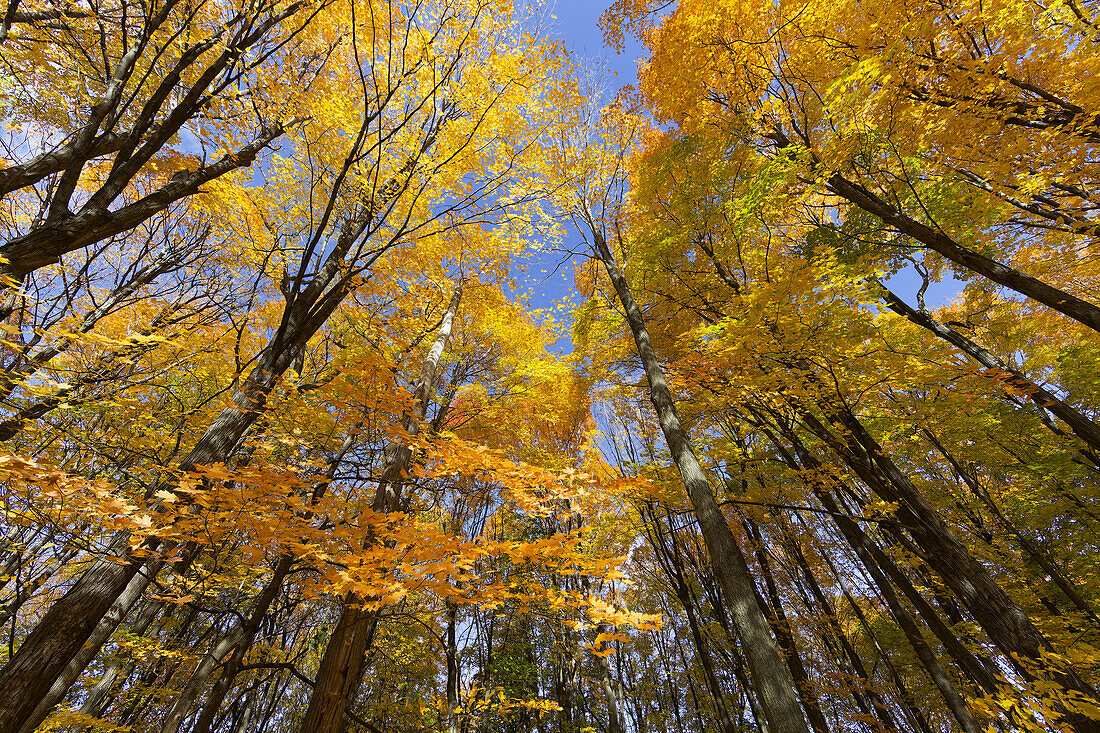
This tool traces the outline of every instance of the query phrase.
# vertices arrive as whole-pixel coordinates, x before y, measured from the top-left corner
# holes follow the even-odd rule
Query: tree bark
[[[126,658],[112,662],[82,703],[78,711],[82,715],[101,717],[111,703],[110,694],[117,683],[127,677],[134,665],[132,659]],[[171,616],[175,607],[165,610],[165,603],[160,601],[147,601],[130,628],[130,632],[138,637],[144,637],[148,634],[152,639],[157,636],[165,623]],[[81,725],[67,727],[66,733],[78,733],[85,728]],[[160,617],[154,626],[153,622],[159,613]]]
[[[772,733],[810,733],[794,692],[793,684],[769,630],[764,613],[757,603],[753,581],[732,533],[717,503],[706,475],[693,451],[688,435],[682,426],[660,364],[655,353],[640,309],[634,301],[627,284],[598,227],[589,219],[589,224],[597,257],[602,261],[624,309],[650,389],[650,394],[659,422],[692,504],[717,576],[748,659],[752,681]]]
[[[198,718],[192,729],[192,733],[209,733],[213,725],[215,717],[241,668],[263,620],[271,606],[293,564],[293,555],[284,554],[279,557],[271,578],[249,608],[240,625],[241,637],[234,647],[230,658],[223,663],[221,673],[208,694]],[[162,733],[175,733],[175,729],[162,728]]]
[[[623,733],[622,716],[620,710],[620,703],[614,682],[608,656],[597,655],[597,667],[599,671],[599,684],[608,709],[608,733]],[[606,623],[599,623],[596,628],[597,634],[607,632],[609,627]],[[601,650],[606,650],[608,643],[604,641],[601,645]]]
[[[145,589],[164,563],[157,561],[147,565],[142,572],[133,574],[125,587],[88,635],[86,643],[61,671],[53,681],[27,719],[18,730],[22,733],[31,733],[44,721],[51,711],[64,697],[70,688],[80,677],[84,670],[135,604],[139,601]]]
[[[846,588],[842,588],[844,596],[850,607],[885,664],[896,689],[900,700],[899,705],[916,729],[922,733],[933,733],[931,727],[922,711],[913,697],[895,664],[881,644],[871,625],[862,609]],[[839,580],[839,574],[829,560],[825,557],[825,562],[829,564],[832,574]]]
[[[370,607],[375,599],[363,598],[350,591],[342,600],[340,616],[321,661],[308,707],[300,725],[300,733],[343,733],[347,724],[345,712],[353,701],[360,685],[364,655],[377,625],[378,611]],[[404,424],[409,437],[415,437],[426,414],[431,390],[439,362],[451,333],[463,292],[464,282],[460,280],[447,308],[436,339],[424,360],[420,377],[413,390],[415,401],[414,411],[405,415]],[[401,505],[403,488],[408,481],[408,469],[412,454],[410,446],[404,441],[391,446],[386,464],[379,479],[372,510],[380,514],[396,511]],[[374,540],[369,535],[364,546],[369,546]]]
[[[1068,689],[1074,690],[1092,700],[1097,700],[1097,693],[1071,669],[1052,669],[1042,660],[1042,650],[1050,645],[1024,612],[993,579],[988,570],[975,559],[942,518],[845,405],[835,398],[825,398],[824,410],[833,422],[845,429],[848,436],[846,440],[835,435],[810,413],[801,409],[803,422],[835,451],[856,474],[884,501],[899,503],[898,518],[924,552],[924,557],[1021,675],[1031,678],[1038,674],[1052,679]],[[1093,724],[1072,714],[1069,719],[1075,730],[1087,731]]]
[[[1100,331],[1100,307],[1086,301],[963,246],[941,230],[919,222],[893,206],[865,187],[844,177],[840,173],[830,172],[825,179],[827,187],[831,192],[869,213],[954,263],[1065,315],[1096,331]],[[781,130],[774,127],[768,135],[780,149],[790,146],[791,142]],[[815,162],[814,169],[821,165]]]
[[[753,544],[754,554],[757,560],[768,596],[767,600],[760,599],[761,608],[767,609],[768,617],[780,647],[787,659],[787,665],[792,675],[796,690],[808,720],[815,733],[831,733],[794,639],[793,630],[782,607],[782,600],[773,576],[762,537],[756,525],[749,520],[745,520],[744,524],[747,535]]]

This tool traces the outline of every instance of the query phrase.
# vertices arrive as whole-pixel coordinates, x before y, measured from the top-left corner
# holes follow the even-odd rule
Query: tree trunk
[[[84,670],[130,610],[140,599],[145,589],[162,566],[163,561],[155,561],[148,564],[142,572],[133,574],[124,588],[87,636],[87,642],[60,672],[50,685],[19,731],[23,733],[31,733],[44,721],[51,711],[64,697],[70,688],[80,677]]]
[[[610,663],[607,656],[596,655],[597,668],[599,669],[599,684],[608,709],[608,733],[623,733],[622,716],[620,710],[620,703],[614,682]],[[597,634],[606,633],[610,627],[605,623],[599,623],[596,628]],[[601,650],[606,650],[608,646],[607,642],[601,642]]]
[[[107,709],[111,701],[110,695],[116,684],[125,679],[135,666],[129,658],[114,661],[107,669],[85,699],[78,711],[82,715],[101,717]],[[152,639],[159,634],[165,622],[171,617],[175,607],[165,608],[166,604],[161,601],[146,601],[138,617],[130,628],[130,632],[137,637],[145,637],[147,632]],[[66,729],[66,733],[78,733],[85,728],[81,724]],[[153,624],[155,618],[157,623]]]
[[[1042,652],[1049,644],[1024,612],[994,580],[987,569],[977,561],[928,501],[885,453],[877,442],[845,405],[835,398],[824,398],[824,410],[831,420],[847,430],[847,440],[838,437],[809,412],[800,409],[803,422],[839,455],[852,470],[884,501],[899,503],[898,517],[902,526],[912,535],[922,550],[924,557],[1022,676],[1033,677],[1037,673],[1055,680],[1064,687],[1078,692],[1091,700],[1097,700],[1096,692],[1071,669],[1051,669],[1042,658]],[[1075,730],[1088,731],[1093,723],[1076,716],[1067,716]]]
[[[160,733],[177,733],[191,711],[193,703],[205,686],[207,681],[219,662],[236,648],[244,636],[244,629],[238,624],[231,628],[215,642],[207,652],[201,656],[198,663],[181,690],[176,695],[171,708],[160,725]]]
[[[360,685],[364,655],[377,625],[378,611],[369,607],[376,599],[362,598],[350,591],[342,600],[341,613],[320,665],[308,707],[300,726],[301,733],[342,733],[346,726],[345,712],[353,701]],[[460,280],[450,301],[436,338],[423,363],[420,377],[412,392],[416,401],[414,412],[405,416],[404,425],[410,437],[415,437],[426,414],[431,390],[439,362],[451,333],[465,283]],[[401,507],[403,488],[407,482],[411,450],[405,442],[391,445],[388,459],[380,477],[372,508],[374,512],[384,515]],[[369,546],[374,540],[369,535],[364,546]]]
[[[754,547],[754,553],[757,560],[768,596],[768,600],[760,599],[761,607],[767,609],[769,619],[780,647],[787,659],[787,665],[792,674],[794,683],[807,718],[815,733],[830,733],[830,730],[796,645],[792,628],[783,609],[781,600],[771,569],[761,534],[755,524],[747,519],[744,524],[746,532]]]
[[[753,684],[768,722],[770,733],[808,733],[807,724],[794,693],[793,684],[769,630],[763,611],[757,603],[753,581],[732,533],[717,503],[706,475],[693,451],[688,435],[682,426],[660,364],[653,349],[643,316],[603,236],[595,225],[590,223],[596,253],[604,265],[622,304],[645,371],[652,401],[662,430],[691,501],[717,576],[748,659]]]
[[[461,723],[464,716],[460,710],[460,671],[458,662],[457,633],[457,604],[448,598],[445,602],[446,614],[445,646],[446,664],[446,690],[448,733],[461,733],[462,728]]]
[[[671,552],[664,544],[660,520],[655,511],[650,511],[649,515],[652,530],[646,534],[661,565],[673,586],[679,600],[686,613],[690,631],[713,699],[721,728],[726,733],[735,733],[735,728],[727,707],[716,672],[712,656],[703,636],[697,618],[694,599],[686,581],[680,559],[679,544],[674,534],[669,532],[672,548]]]
[[[876,194],[860,184],[849,180],[839,173],[822,171],[820,162],[815,160],[815,173],[823,176],[829,191],[869,213],[954,263],[1065,315],[1096,331],[1100,331],[1100,307],[1090,303],[961,245],[943,231],[918,221],[886,202]],[[774,126],[767,136],[781,149],[790,146],[791,142],[782,130]]]
[[[885,664],[899,696],[900,700],[899,705],[917,730],[921,733],[933,733],[930,725],[908,688],[893,662],[881,644],[865,614],[847,588],[843,588],[843,594],[850,607]],[[829,564],[832,574],[839,580],[839,573],[826,557],[825,562]]]
[[[841,627],[835,610],[821,588],[797,540],[791,536],[785,526],[784,531],[787,536],[790,551],[804,578],[818,609],[818,614],[823,617],[833,637],[836,641],[852,669],[861,682],[862,689],[852,691],[864,715],[872,713],[867,708],[869,702],[875,718],[880,722],[882,730],[890,731],[896,729],[893,717],[874,685],[874,681],[869,675],[863,662]]]

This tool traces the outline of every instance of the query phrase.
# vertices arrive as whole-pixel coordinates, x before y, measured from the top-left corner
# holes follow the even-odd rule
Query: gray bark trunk
[[[64,697],[70,688],[80,677],[84,670],[134,605],[139,601],[145,589],[162,566],[163,562],[149,563],[143,572],[133,574],[122,592],[109,607],[89,634],[85,645],[55,679],[23,725],[19,729],[20,733],[31,733],[44,721],[51,711]]]
[[[753,581],[736,541],[716,501],[707,477],[693,450],[688,436],[681,423],[661,366],[654,351],[642,314],[602,234],[595,225],[589,222],[597,256],[602,261],[625,311],[628,324],[645,370],[651,397],[661,428],[683,481],[697,518],[716,574],[726,599],[749,665],[753,686],[757,694],[771,733],[809,733],[806,721],[798,702],[789,673],[784,665],[763,613],[757,602]]]
[[[913,309],[893,292],[883,286],[882,291],[888,307],[895,312],[947,342],[955,346],[986,368],[998,370],[1010,374],[1014,385],[1027,391],[1028,397],[1042,409],[1047,410],[1067,424],[1074,433],[1089,446],[1094,455],[1100,450],[1100,426],[1048,390],[1029,379],[1022,373],[953,329],[931,317],[926,311]]]

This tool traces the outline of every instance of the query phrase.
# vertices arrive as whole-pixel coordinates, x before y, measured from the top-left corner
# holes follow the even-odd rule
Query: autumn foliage
[[[1089,731],[1100,729],[1100,11],[1095,2],[807,2],[615,0],[600,20],[610,49],[644,43],[637,85],[611,93],[545,32],[543,8],[482,0],[9,0],[0,28],[0,731],[533,733]],[[522,278],[540,266],[572,274],[572,300],[536,310]]]

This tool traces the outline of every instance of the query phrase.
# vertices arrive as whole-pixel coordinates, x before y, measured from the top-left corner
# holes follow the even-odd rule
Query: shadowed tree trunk
[[[963,246],[946,233],[914,219],[882,199],[872,191],[838,173],[825,173],[818,162],[814,167],[817,173],[827,176],[824,180],[829,191],[882,220],[893,228],[954,263],[1061,313],[1096,331],[1100,331],[1100,307],[1088,302]],[[781,130],[774,128],[768,135],[780,149],[790,146],[791,142]]]
[[[684,575],[677,538],[671,531],[667,533],[672,547],[670,548],[665,545],[661,522],[656,512],[650,507],[647,512],[649,516],[647,536],[658,560],[670,582],[687,616],[689,627],[697,652],[715,707],[722,730],[728,733],[735,733],[735,727],[724,698],[709,647],[702,634],[697,616],[695,600]]]
[[[829,727],[795,641],[793,630],[787,618],[761,535],[753,522],[746,520],[744,524],[747,535],[750,539],[767,593],[767,599],[760,598],[760,606],[768,611],[769,622],[774,630],[777,641],[787,660],[787,665],[792,675],[796,690],[809,722],[816,733],[830,733]]]
[[[301,733],[341,733],[347,726],[346,712],[356,696],[360,684],[365,653],[373,637],[378,618],[378,610],[374,607],[375,599],[365,598],[349,591],[342,601],[340,616],[321,661],[308,707],[300,726]],[[410,437],[416,437],[427,412],[429,398],[439,361],[447,344],[462,296],[464,283],[460,280],[447,308],[436,339],[425,358],[419,379],[413,390],[415,404],[413,412],[405,415],[404,426]],[[407,441],[391,445],[386,464],[379,479],[372,509],[376,514],[386,514],[400,509],[404,487],[407,483],[412,451]],[[374,538],[368,537],[364,546],[372,545]]]
[[[957,331],[934,319],[926,310],[915,310],[877,280],[888,308],[925,329],[964,352],[984,367],[1009,375],[1013,385],[1026,391],[1028,396],[1040,409],[1049,411],[1068,425],[1075,435],[1087,444],[1090,458],[1094,463],[1100,461],[1100,426],[1050,391],[1034,382],[1022,373]]]
[[[784,522],[784,533],[786,537],[788,550],[802,574],[816,605],[817,616],[824,618],[832,637],[836,642],[861,684],[861,689],[853,689],[853,694],[864,715],[872,715],[872,710],[867,709],[869,703],[883,730],[897,730],[891,713],[874,686],[874,681],[869,675],[863,662],[841,627],[833,606],[821,588],[809,563],[796,538],[790,535],[789,529]]]

